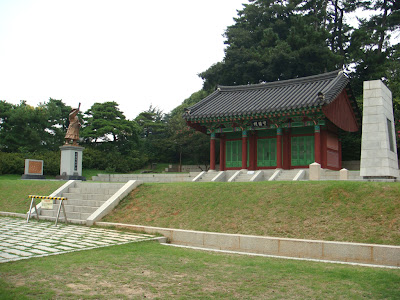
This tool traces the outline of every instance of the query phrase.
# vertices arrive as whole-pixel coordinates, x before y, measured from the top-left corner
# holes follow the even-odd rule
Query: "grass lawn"
[[[2,175],[0,178],[0,211],[10,212],[25,213],[29,210],[30,201],[32,200],[27,197],[31,194],[47,196],[49,195],[65,183],[65,181],[34,180],[18,180],[22,177],[19,175]]]
[[[134,298],[165,299],[171,298],[192,299],[348,299],[400,299],[400,270],[383,269],[265,258],[197,251],[164,246],[153,242],[141,242],[72,253],[0,264],[0,299],[130,299]]]
[[[266,182],[244,183],[168,183],[144,184],[126,197],[112,213],[104,218],[105,221],[195,230],[283,237],[399,245],[400,245],[400,183],[349,182],[329,181],[309,182]]]

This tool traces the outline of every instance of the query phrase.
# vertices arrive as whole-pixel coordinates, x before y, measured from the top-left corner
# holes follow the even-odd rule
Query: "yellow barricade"
[[[42,196],[34,195],[30,195],[27,197],[31,198],[31,202],[29,210],[27,219],[27,223],[28,223],[31,216],[31,212],[33,207],[34,206],[38,220],[39,220],[39,214],[36,205],[35,199],[42,199],[57,200],[61,201],[57,212],[57,218],[56,216],[55,226],[57,226],[58,221],[61,209],[62,206],[65,220],[65,223],[67,223],[67,218],[63,201],[69,200],[65,197],[58,197]]]

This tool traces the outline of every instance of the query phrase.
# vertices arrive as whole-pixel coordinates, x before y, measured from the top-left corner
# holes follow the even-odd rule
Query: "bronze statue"
[[[78,146],[79,134],[79,130],[81,126],[81,125],[77,116],[80,108],[80,102],[78,108],[73,108],[69,114],[69,121],[70,123],[65,136],[65,145],[69,145],[72,140],[72,146]]]

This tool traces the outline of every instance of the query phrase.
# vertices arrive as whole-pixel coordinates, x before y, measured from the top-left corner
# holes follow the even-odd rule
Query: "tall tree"
[[[113,102],[94,103],[90,109],[85,112],[84,125],[81,134],[87,143],[109,142],[113,142],[116,144],[124,141],[128,138],[137,139],[137,127],[135,122],[129,121],[120,110],[116,102],[112,101]]]
[[[319,1],[311,1],[311,6],[303,1],[259,0],[252,0],[238,14],[234,25],[228,27],[225,33],[227,47],[225,51],[225,57],[223,61],[212,66],[200,75],[204,80],[204,89],[212,89],[216,84],[229,85],[256,83],[264,81],[272,81],[317,74],[326,71],[333,70],[341,66],[341,56],[331,51],[327,45],[329,38],[329,33],[326,29],[326,12],[320,12],[326,10],[326,4],[316,5]]]
[[[156,107],[150,105],[149,109],[140,113],[135,119],[140,128],[142,143],[143,151],[147,154],[148,158],[151,162],[156,162],[169,161],[171,153],[168,151],[168,147],[166,146],[168,142],[167,129],[167,124],[165,118],[165,114],[160,110]]]
[[[194,93],[188,98],[184,100],[182,104],[175,108],[168,116],[168,147],[174,154],[172,158],[174,162],[182,163],[203,165],[209,163],[209,137],[206,135],[188,127],[182,116],[186,108],[193,105],[206,97],[209,93],[203,90]]]
[[[391,44],[391,36],[399,34],[400,24],[400,2],[393,0],[376,0],[374,1],[363,1],[364,9],[371,13],[370,18],[360,19],[360,26],[352,33],[351,40],[351,45],[349,49],[355,71],[352,75],[353,79],[353,88],[358,96],[362,94],[362,82],[368,80],[379,79],[383,79],[387,85],[391,85],[390,79],[395,72],[400,68],[398,58],[399,43]]]
[[[47,120],[46,131],[48,134],[46,144],[47,149],[52,151],[57,150],[64,143],[64,139],[68,126],[68,117],[72,107],[66,105],[62,100],[52,99],[54,98],[50,98],[46,103],[40,103],[38,107],[47,112]]]
[[[46,110],[39,107],[37,108],[27,105],[25,101],[21,101],[19,105],[9,105],[2,101],[1,105],[5,110],[1,114],[0,118],[2,119],[0,134],[0,149],[5,152],[33,152],[45,149],[49,134],[46,130],[47,128],[47,121],[48,115]]]

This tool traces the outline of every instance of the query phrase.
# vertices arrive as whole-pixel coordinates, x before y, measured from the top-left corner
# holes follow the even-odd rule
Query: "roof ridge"
[[[327,103],[329,103],[336,98],[336,97],[340,92],[341,89],[348,84],[349,80],[350,81],[347,75],[342,71],[343,72],[339,72],[337,77],[332,80],[321,92],[325,95],[329,95],[330,96],[329,99],[326,99]],[[340,87],[339,89],[335,89],[335,87],[340,83]],[[342,79],[344,84],[341,84]],[[341,86],[344,85],[343,87]]]
[[[193,112],[200,106],[204,104],[214,98],[219,92],[220,91],[216,90],[209,95],[204,98],[192,106],[188,108],[188,110],[186,114],[190,115]]]
[[[336,70],[334,71],[316,75],[313,75],[305,77],[301,77],[297,78],[278,81],[269,82],[257,84],[240,85],[234,86],[226,86],[218,85],[217,90],[222,91],[236,91],[254,89],[269,88],[278,86],[283,85],[290,85],[306,83],[310,81],[312,82],[316,79],[322,79],[320,80],[338,77],[339,73],[343,73],[343,71],[341,70]]]

